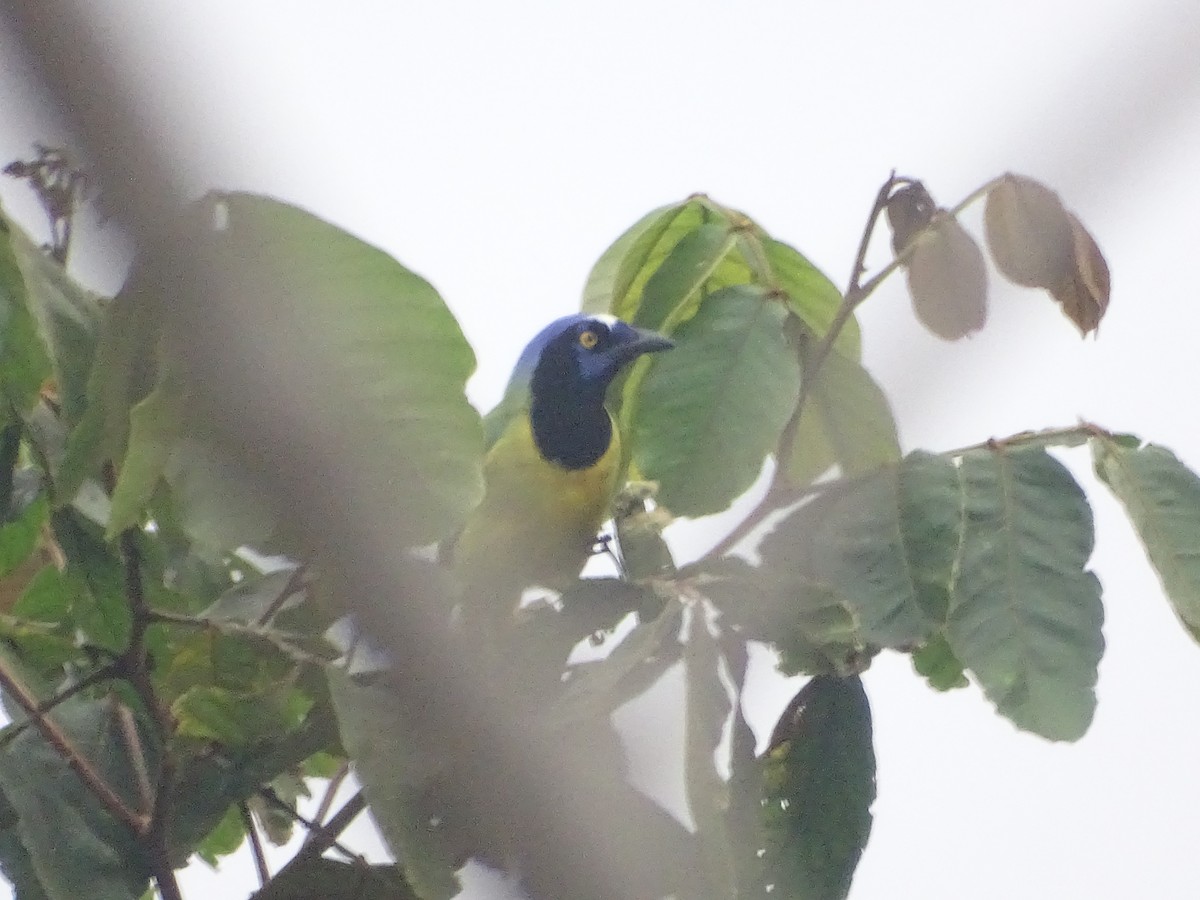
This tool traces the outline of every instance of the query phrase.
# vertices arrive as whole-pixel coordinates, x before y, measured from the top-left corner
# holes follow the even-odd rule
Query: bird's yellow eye
[[[578,340],[580,345],[586,349],[592,349],[598,344],[599,340],[598,336],[593,330],[588,330],[580,333]]]

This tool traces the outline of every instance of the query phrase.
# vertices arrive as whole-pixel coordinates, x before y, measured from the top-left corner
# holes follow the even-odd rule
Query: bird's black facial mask
[[[621,369],[642,354],[668,349],[674,344],[660,335],[633,327],[614,319],[579,316],[557,321],[557,334],[538,336],[544,341],[534,367],[530,387],[530,416],[536,442],[544,457],[568,468],[586,468],[601,458],[611,442],[612,428],[609,416],[603,405],[606,390]]]

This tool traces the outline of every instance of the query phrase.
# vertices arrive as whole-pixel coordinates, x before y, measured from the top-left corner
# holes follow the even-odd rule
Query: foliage
[[[951,451],[902,450],[885,393],[862,365],[855,310],[891,272],[905,269],[918,316],[936,335],[956,339],[985,325],[987,289],[982,250],[954,217],[965,204],[986,196],[987,248],[1005,278],[1048,291],[1083,332],[1094,330],[1108,303],[1108,268],[1093,239],[1050,189],[1020,176],[1001,176],[947,211],[915,180],[890,178],[877,197],[844,295],[799,252],[744,215],[699,195],[647,214],[604,252],[588,279],[582,306],[670,334],[676,349],[638,362],[612,395],[631,480],[614,507],[621,577],[583,580],[553,604],[527,606],[510,627],[463,647],[463,659],[517,700],[522,726],[594,774],[579,795],[605,798],[628,826],[624,896],[844,898],[870,831],[875,772],[869,704],[858,677],[883,650],[907,654],[936,691],[975,685],[1014,725],[1057,741],[1079,739],[1093,718],[1103,616],[1088,498],[1058,454],[1088,444],[1100,479],[1124,505],[1184,626],[1200,635],[1200,482],[1169,450],[1090,425],[1023,433]],[[258,897],[450,897],[458,891],[457,870],[471,857],[520,872],[536,894],[547,863],[483,812],[470,748],[427,730],[427,708],[396,698],[436,696],[436,671],[416,686],[341,618],[354,573],[313,553],[253,448],[231,446],[188,379],[180,335],[164,314],[174,281],[155,258],[138,259],[124,289],[111,300],[91,294],[66,272],[70,205],[41,182],[56,236],[47,252],[7,219],[0,244],[0,684],[12,722],[0,737],[0,866],[22,898],[140,898],[152,879],[166,898],[180,896],[171,872],[196,855],[214,861],[238,848],[250,830],[285,841],[303,781],[351,761],[397,864],[383,867],[320,857],[365,802],[361,796],[314,831],[311,844],[260,891]],[[482,430],[462,391],[475,357],[432,286],[384,253],[304,211],[261,196],[215,193],[191,206],[177,224],[192,254],[228,275],[226,290],[266,307],[273,332],[256,339],[328,346],[340,370],[296,370],[314,411],[335,424],[330,443],[372,448],[365,476],[397,497],[393,549],[408,565],[416,548],[452,537],[479,495]],[[610,714],[679,663],[686,677],[684,775],[694,834],[629,786]],[[772,647],[784,672],[809,674],[760,755],[740,710],[749,643]],[[661,531],[673,518],[721,512],[761,478],[763,498],[709,555],[678,569]],[[864,281],[866,246],[885,212],[893,230],[894,261]],[[428,580],[437,616],[452,606],[452,589]],[[604,658],[581,661],[574,650],[587,641],[608,643]],[[48,178],[45,160],[10,169],[34,181]],[[236,398],[257,410],[270,410],[269,398]]]

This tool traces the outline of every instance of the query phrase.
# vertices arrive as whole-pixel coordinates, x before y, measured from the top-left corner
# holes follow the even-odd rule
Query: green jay
[[[606,392],[616,375],[641,355],[669,349],[674,343],[657,333],[637,328],[610,316],[576,314],[557,319],[535,336],[520,356],[500,405],[484,419],[487,448],[484,464],[485,491],[483,499],[469,517],[453,548],[454,568],[462,584],[468,607],[475,597],[496,613],[500,605],[507,614],[515,608],[522,590],[533,585],[561,590],[575,580],[590,554],[613,497],[621,461],[620,434],[605,404]]]

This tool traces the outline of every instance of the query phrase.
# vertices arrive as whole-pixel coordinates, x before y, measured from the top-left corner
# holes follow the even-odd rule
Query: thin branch
[[[366,807],[366,799],[361,790],[356,793],[325,823],[312,830],[298,854],[289,864],[298,860],[316,858],[335,845],[339,836]]]
[[[349,761],[342,763],[331,778],[317,809],[313,817],[314,822],[320,825],[328,815],[331,808],[337,792],[349,774],[350,770]],[[308,843],[312,838],[312,832],[310,831],[304,843]]]
[[[265,627],[288,599],[299,590],[307,572],[306,564],[299,564],[293,571],[279,594],[259,618],[256,624],[261,627]]]
[[[334,821],[362,796],[360,791],[337,815],[324,826],[304,816],[277,796],[273,790],[264,787],[259,789],[258,793],[268,804],[290,816],[294,821],[302,825],[312,833],[319,832],[331,833]],[[332,834],[332,839],[321,848],[321,853],[329,849],[335,849],[349,860],[361,860],[362,857],[336,840],[337,834]],[[298,864],[299,855],[287,863],[276,875],[277,877],[289,868]],[[310,845],[307,838],[299,853],[304,853]],[[344,829],[348,822],[343,825],[339,831]],[[312,854],[307,854],[304,858],[310,858]],[[365,805],[365,800],[361,802]]]
[[[38,705],[33,696],[0,661],[0,686],[22,709],[45,739],[75,773],[84,785],[110,813],[136,835],[142,834],[147,826],[147,818],[129,808],[98,772],[54,722],[39,712]]]
[[[266,861],[264,851],[254,819],[246,802],[242,801],[238,805],[239,812],[248,837],[252,855],[255,865],[260,887],[264,887],[271,877]]]
[[[44,715],[82,690],[118,676],[118,667],[112,663],[108,663],[78,681],[73,683],[58,693],[37,705],[37,711],[40,715]],[[0,750],[4,749],[13,740],[32,724],[32,719],[19,723],[15,723],[7,729],[4,735],[0,737]]]
[[[934,228],[946,218],[954,218],[968,206],[987,194],[1003,180],[1004,176],[995,177],[970,193],[952,209],[935,213],[932,222],[914,237],[903,250],[866,282],[861,282],[870,241],[895,187],[913,183],[914,179],[896,176],[894,170],[877,193],[858,245],[847,289],[832,322],[813,352],[806,357],[799,395],[792,414],[782,433],[775,457],[776,467],[766,492],[758,505],[706,554],[704,558],[715,558],[724,555],[760,525],[774,511],[803,497],[806,493],[788,484],[786,472],[787,460],[791,454],[803,413],[821,370],[839,336],[857,309],[889,275],[908,262],[916,248],[920,235]]]
[[[183,900],[171,860],[167,831],[174,792],[176,765],[169,743],[175,728],[171,713],[158,696],[150,676],[145,634],[154,620],[154,613],[147,600],[143,581],[137,528],[128,528],[118,536],[118,547],[123,569],[124,591],[131,615],[129,643],[119,659],[122,673],[145,707],[154,725],[161,748],[161,756],[151,815],[140,836],[155,881],[164,900]],[[111,496],[116,484],[115,468],[107,461],[102,469],[106,492]]]
[[[154,795],[150,780],[146,757],[137,729],[134,717],[130,709],[123,704],[113,701],[114,713],[117,719],[123,741],[135,775],[136,784],[141,802],[140,811],[146,815],[150,815],[154,804]]]

